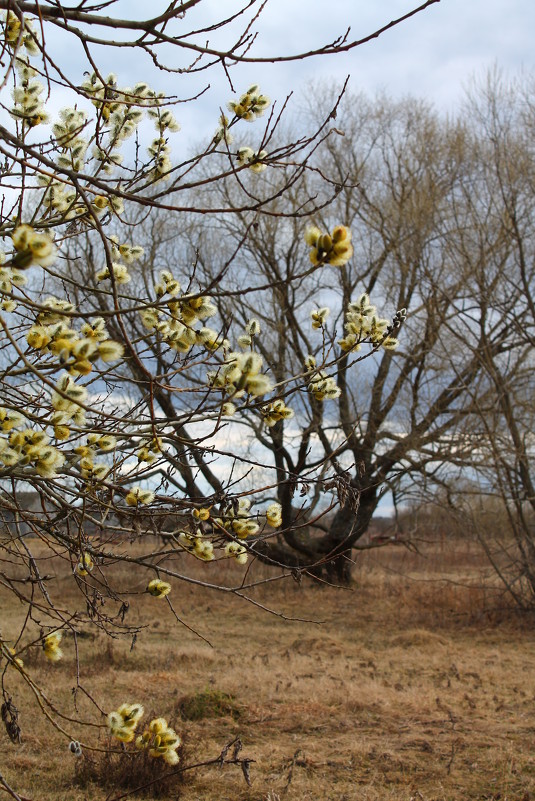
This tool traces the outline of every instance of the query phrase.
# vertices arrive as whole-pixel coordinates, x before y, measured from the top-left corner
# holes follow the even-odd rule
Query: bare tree
[[[339,394],[328,404],[318,402],[306,386],[296,387],[290,399],[296,417],[266,425],[260,409],[251,409],[239,424],[249,426],[248,438],[268,452],[277,471],[277,493],[285,526],[276,540],[256,542],[253,550],[269,563],[349,581],[352,548],[368,547],[360,543],[386,487],[392,492],[395,503],[449,487],[481,470],[498,480],[494,462],[481,455],[493,429],[500,458],[523,488],[515,500],[517,517],[532,494],[529,481],[532,318],[532,164],[526,98],[522,120],[508,108],[512,101],[492,91],[490,99],[480,90],[468,116],[446,121],[424,103],[410,98],[396,103],[386,98],[346,97],[338,111],[337,126],[298,183],[288,192],[298,212],[310,197],[318,197],[320,178],[332,184],[337,200],[313,216],[322,230],[341,218],[352,228],[355,254],[347,266],[331,266],[311,277],[304,274],[296,221],[240,213],[227,220],[215,220],[204,239],[221,250],[221,263],[201,259],[203,272],[213,281],[225,259],[240,244],[241,269],[235,271],[233,288],[219,298],[222,319],[245,321],[254,312],[266,333],[258,347],[279,382],[302,369],[310,355],[321,362],[330,359]],[[329,486],[341,503],[328,518],[321,519],[326,499],[315,493],[295,493],[310,474],[328,465],[333,474]],[[370,335],[371,319],[385,309],[400,336],[401,347],[393,354]],[[249,187],[221,181],[216,203],[237,204]],[[349,341],[358,309],[365,320],[357,340]],[[325,105],[325,93],[313,91],[316,107]],[[495,126],[505,118],[507,131],[499,139]],[[511,471],[511,452],[518,464]]]
[[[534,417],[533,345],[535,341],[534,270],[535,229],[533,225],[535,206],[532,132],[533,128],[533,77],[527,76],[509,82],[496,70],[473,87],[466,106],[474,162],[479,168],[463,178],[457,215],[459,232],[454,257],[458,264],[465,263],[467,300],[472,306],[471,320],[455,330],[457,351],[461,347],[479,361],[481,376],[478,385],[465,389],[474,409],[465,426],[466,447],[463,460],[459,462],[465,491],[459,493],[451,479],[448,483],[451,501],[467,527],[478,537],[511,598],[521,608],[533,608],[535,586],[535,504],[533,427]]]

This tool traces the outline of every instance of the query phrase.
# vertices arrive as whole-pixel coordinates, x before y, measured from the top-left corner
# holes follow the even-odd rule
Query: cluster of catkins
[[[144,712],[143,706],[139,704],[122,704],[117,710],[109,713],[107,717],[108,726],[112,735],[121,742],[128,743],[134,740],[136,727]]]
[[[272,427],[281,420],[291,419],[294,415],[294,411],[286,405],[284,399],[278,399],[260,408],[262,418],[266,426],[270,428]]]
[[[319,401],[331,400],[340,396],[341,392],[334,377],[330,376],[323,370],[317,368],[315,358],[310,355],[306,359],[305,364],[305,368],[307,375],[308,389],[315,399]]]
[[[28,58],[15,58],[15,64],[18,75],[18,81],[13,91],[14,104],[10,111],[11,116],[17,121],[21,121],[24,128],[33,128],[49,121],[49,116],[46,111],[42,96],[45,90],[44,86],[36,77],[37,73],[30,64]]]
[[[94,147],[92,156],[99,162],[103,171],[110,172],[123,160],[115,150],[135,133],[144,116],[144,107],[148,115],[153,120],[158,134],[147,149],[151,162],[151,169],[146,177],[154,182],[167,178],[172,168],[170,157],[170,148],[165,134],[169,131],[175,132],[181,129],[171,110],[162,107],[165,98],[162,93],[157,93],[145,82],[138,82],[132,87],[118,88],[116,75],[110,74],[104,82],[96,73],[91,73],[81,87],[98,111],[100,122],[107,127],[107,140],[99,139],[99,145]]]
[[[122,143],[134,135],[146,112],[155,124],[157,136],[147,149],[150,159],[145,178],[153,182],[167,178],[172,170],[167,132],[179,130],[179,126],[169,108],[164,108],[165,96],[151,89],[146,82],[138,82],[132,87],[118,88],[116,75],[111,74],[104,80],[93,72],[82,83],[80,89],[97,109],[98,136],[93,136],[94,145],[91,154],[96,166],[95,174],[112,172],[114,168],[122,163],[122,157],[118,150]],[[50,121],[42,97],[46,88],[38,78],[38,72],[30,65],[29,56],[40,55],[40,47],[36,33],[27,18],[8,11],[5,17],[5,44],[13,53],[13,59],[19,78],[13,92],[14,105],[9,113],[28,129]],[[86,170],[86,161],[90,140],[83,136],[88,120],[85,112],[73,107],[60,110],[58,121],[51,128],[56,143],[58,167],[79,172]],[[44,205],[54,212],[64,214],[66,220],[83,214],[91,221],[86,204],[70,188],[65,191],[60,182],[53,178],[43,176],[39,182],[49,189]],[[98,214],[108,207],[120,214],[123,209],[121,198],[99,196],[91,202],[92,211]],[[249,114],[260,115],[260,108],[265,98],[251,96],[241,116],[247,119]],[[27,52],[21,56],[22,48]]]
[[[81,459],[79,463],[81,476],[88,481],[95,480],[99,480],[105,478],[110,469],[108,465],[102,462],[97,461],[99,453],[107,453],[114,450],[117,444],[115,436],[109,435],[92,434],[87,437],[86,444],[78,446],[74,449],[74,453]]]
[[[245,539],[249,536],[253,536],[259,531],[259,525],[257,521],[250,516],[251,502],[248,498],[240,497],[236,504],[232,504],[226,509],[224,517],[214,518],[217,525],[225,529],[240,539]]]
[[[252,85],[240,98],[229,102],[227,107],[234,117],[230,120],[225,114],[221,114],[218,127],[213,138],[213,143],[216,145],[222,142],[228,147],[233,143],[233,137],[229,130],[238,120],[253,121],[262,116],[271,102],[269,98],[260,92],[258,85]],[[245,167],[254,173],[260,173],[267,169],[266,159],[268,154],[265,150],[256,151],[249,146],[240,146],[236,153],[238,167]]]
[[[213,546],[210,541],[203,539],[203,533],[199,527],[193,535],[182,532],[180,536],[180,541],[185,548],[200,558],[208,561],[214,558]],[[238,564],[243,565],[247,563],[248,559],[247,549],[234,540],[226,543],[224,550],[225,557],[234,558]],[[193,514],[194,518],[202,522],[208,521],[211,516],[210,508],[204,507],[193,509]],[[221,518],[215,518],[216,527],[222,525]]]
[[[28,18],[22,15],[20,17],[12,11],[7,11],[5,18],[5,28],[4,32],[5,40],[5,44],[12,49],[19,46],[23,46],[30,55],[38,55],[40,51],[38,45],[35,31],[31,23]]]
[[[0,407],[0,463],[6,467],[23,466],[30,466],[41,476],[45,478],[55,477],[57,469],[64,463],[65,459],[62,453],[50,443],[50,436],[43,430],[29,427],[23,415],[16,411]]]
[[[139,704],[123,704],[115,711],[110,712],[107,718],[108,727],[112,736],[124,743],[135,741],[135,747],[141,750],[147,749],[150,756],[154,758],[162,758],[167,764],[172,766],[177,764],[179,760],[177,751],[181,743],[179,735],[169,726],[164,718],[156,718],[151,721],[143,733],[135,737],[137,725],[144,713],[144,707]]]
[[[11,235],[12,242],[15,252],[13,255],[9,266],[21,270],[25,270],[32,266],[37,265],[44,267],[50,266],[54,261],[56,257],[56,249],[52,240],[48,234],[43,232],[35,231],[33,227],[27,224],[21,224],[15,229]]]
[[[364,292],[357,300],[349,303],[346,313],[344,326],[346,333],[338,342],[343,351],[347,352],[360,350],[361,343],[367,341],[374,345],[379,345],[388,350],[393,350],[397,348],[399,343],[397,339],[389,334],[398,327],[406,312],[403,308],[397,314],[395,319],[392,323],[388,319],[379,317],[375,306],[371,305],[369,296]]]
[[[156,283],[154,288],[157,299],[166,302],[143,309],[140,313],[141,321],[146,330],[155,332],[169,347],[179,353],[186,353],[196,344],[212,351],[229,344],[215,330],[203,325],[199,328],[194,328],[197,324],[217,314],[217,309],[208,296],[185,294],[180,296],[181,286],[170,271],[166,270],[160,272],[160,280]]]
[[[208,375],[209,382],[213,387],[223,389],[227,395],[236,399],[248,394],[253,397],[263,396],[272,390],[271,380],[261,372],[263,365],[263,357],[255,351],[247,351],[243,353],[233,352],[228,354],[222,367],[216,372],[212,371]]]
[[[52,355],[58,368],[63,366],[71,376],[88,375],[93,369],[94,364],[99,360],[106,363],[116,361],[122,357],[124,350],[123,346],[109,337],[103,317],[93,318],[90,322],[82,324],[80,331],[73,328],[71,324],[75,309],[73,303],[54,297],[48,297],[43,302],[44,308],[37,315],[35,321],[26,334],[26,341],[31,348],[44,355]]]
[[[305,241],[312,248],[309,255],[311,263],[315,266],[329,264],[333,266],[342,266],[346,264],[353,254],[353,247],[351,243],[351,231],[343,225],[339,225],[334,228],[331,234],[322,232],[318,227],[312,226],[307,229],[305,233]]]
[[[117,285],[121,285],[130,282],[131,276],[128,270],[128,266],[137,261],[143,256],[144,252],[143,248],[139,245],[119,244],[118,237],[110,236],[108,242],[110,247],[111,259],[111,268],[107,266],[96,273],[96,277],[99,282],[112,278]]]
[[[173,766],[179,763],[179,758],[177,751],[181,743],[180,737],[168,724],[165,718],[155,718],[149,724],[148,728],[140,735],[135,739],[135,744],[138,749],[147,749],[150,756],[154,758],[161,758],[165,761],[167,765]]]
[[[230,101],[227,105],[228,110],[234,114],[238,118],[250,122],[262,116],[270,103],[270,98],[260,93],[259,86],[254,84],[236,101]]]
[[[202,523],[211,520],[217,537],[220,533],[227,532],[225,536],[232,538],[225,544],[223,552],[225,556],[234,558],[237,563],[241,565],[245,564],[248,559],[247,548],[238,542],[258,533],[260,526],[257,516],[251,515],[251,500],[242,497],[227,506],[220,515],[212,517],[209,508],[194,509],[193,516]],[[210,561],[215,558],[214,545],[212,541],[199,526],[194,532],[179,532],[178,541],[183,548],[195,556],[205,561]],[[269,505],[265,512],[266,523],[275,528],[279,528],[282,524],[282,509],[280,503],[274,502]],[[156,591],[158,582],[153,583]]]
[[[208,385],[223,391],[224,395],[235,400],[247,394],[254,398],[262,396],[272,390],[271,380],[261,372],[263,365],[263,359],[261,355],[252,349],[253,339],[260,334],[260,324],[256,319],[252,319],[247,322],[244,333],[237,337],[237,345],[244,350],[243,352],[235,351],[226,352],[223,364],[218,370],[207,372]],[[234,404],[228,401],[223,405],[223,413],[231,415],[235,412]],[[228,349],[230,344],[225,340]]]

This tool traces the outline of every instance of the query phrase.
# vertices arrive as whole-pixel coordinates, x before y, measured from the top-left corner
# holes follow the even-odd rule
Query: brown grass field
[[[218,757],[224,746],[238,736],[244,745],[240,756],[250,759],[250,787],[237,764],[192,769],[170,779],[161,797],[197,801],[456,801],[467,799],[525,801],[535,798],[535,645],[532,620],[520,619],[506,605],[475,546],[460,542],[422,546],[420,556],[399,547],[370,552],[358,558],[353,589],[340,589],[292,580],[260,586],[250,594],[253,600],[291,619],[284,619],[238,597],[180,583],[173,586],[173,604],[186,623],[209,640],[210,645],[174,620],[166,601],[136,595],[130,616],[147,624],[135,646],[100,634],[79,639],[81,681],[105,712],[133,700],[173,722],[184,739],[183,766]],[[3,730],[1,736],[0,773],[19,795],[37,801],[99,801],[133,797],[128,790],[102,785],[107,776],[101,754],[87,751],[78,760],[68,752],[68,741],[46,723],[22,677],[11,667],[3,678],[21,716],[22,744],[12,744]],[[78,714],[101,724],[105,721],[80,691],[74,699],[75,664],[72,638],[64,637],[64,660],[49,665],[38,650],[26,660],[26,667],[55,703],[73,717]],[[3,637],[13,637],[26,610],[2,590],[0,597]],[[238,566],[200,565],[196,574],[214,580],[219,573],[229,583],[240,580]],[[106,746],[105,729],[74,729],[73,734],[85,743]],[[59,566],[58,577],[67,601],[75,583]],[[266,568],[257,567],[256,576],[267,576]],[[139,574],[140,588],[148,576]]]

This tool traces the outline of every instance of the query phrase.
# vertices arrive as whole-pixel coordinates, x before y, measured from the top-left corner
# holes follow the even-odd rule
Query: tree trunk
[[[285,541],[268,541],[256,543],[252,551],[265,563],[307,574],[320,580],[347,587],[351,582],[353,562],[352,547],[367,531],[373,514],[377,506],[378,500],[375,490],[366,490],[362,493],[360,506],[356,512],[354,504],[347,502],[339,508],[333,520],[329,531],[321,537],[315,538],[310,537],[309,542],[301,540],[299,549],[290,547],[294,539],[292,531]]]

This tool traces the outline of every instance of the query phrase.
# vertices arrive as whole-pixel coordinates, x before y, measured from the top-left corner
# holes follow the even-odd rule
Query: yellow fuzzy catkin
[[[333,266],[344,266],[353,255],[353,247],[351,243],[351,230],[345,226],[339,225],[333,229],[332,234],[322,233],[320,229],[315,226],[311,226],[306,229],[305,236],[305,242],[312,248],[309,255],[311,263],[315,266],[329,264]]]
[[[126,505],[134,507],[140,504],[145,505],[151,504],[155,496],[153,492],[148,490],[144,490],[137,486],[131,489],[127,494],[125,498]]]
[[[146,590],[148,593],[154,597],[160,598],[164,597],[170,593],[171,589],[171,585],[161,580],[157,579],[153,579],[148,583]]]
[[[52,662],[57,662],[62,658],[63,652],[59,646],[62,639],[62,632],[57,631],[45,636],[43,643],[43,650],[47,659]]]
[[[22,224],[17,227],[12,235],[12,240],[16,253],[13,259],[13,266],[19,269],[26,269],[34,265],[47,266],[51,265],[55,261],[56,255],[56,250],[53,242],[48,234],[36,231],[30,225]]]
[[[266,520],[271,526],[276,528],[282,526],[282,508],[280,503],[276,502],[269,505],[266,511]]]
[[[111,735],[121,742],[126,743],[134,741],[136,725],[144,714],[144,707],[140,704],[122,704],[117,710],[109,713],[107,717],[107,722]]]
[[[136,739],[135,745],[139,749],[148,749],[149,755],[154,758],[162,758],[168,765],[172,766],[178,764],[179,760],[177,750],[181,744],[181,740],[179,736],[173,729],[169,727],[165,718],[156,718],[151,721],[148,728],[140,735]]]

